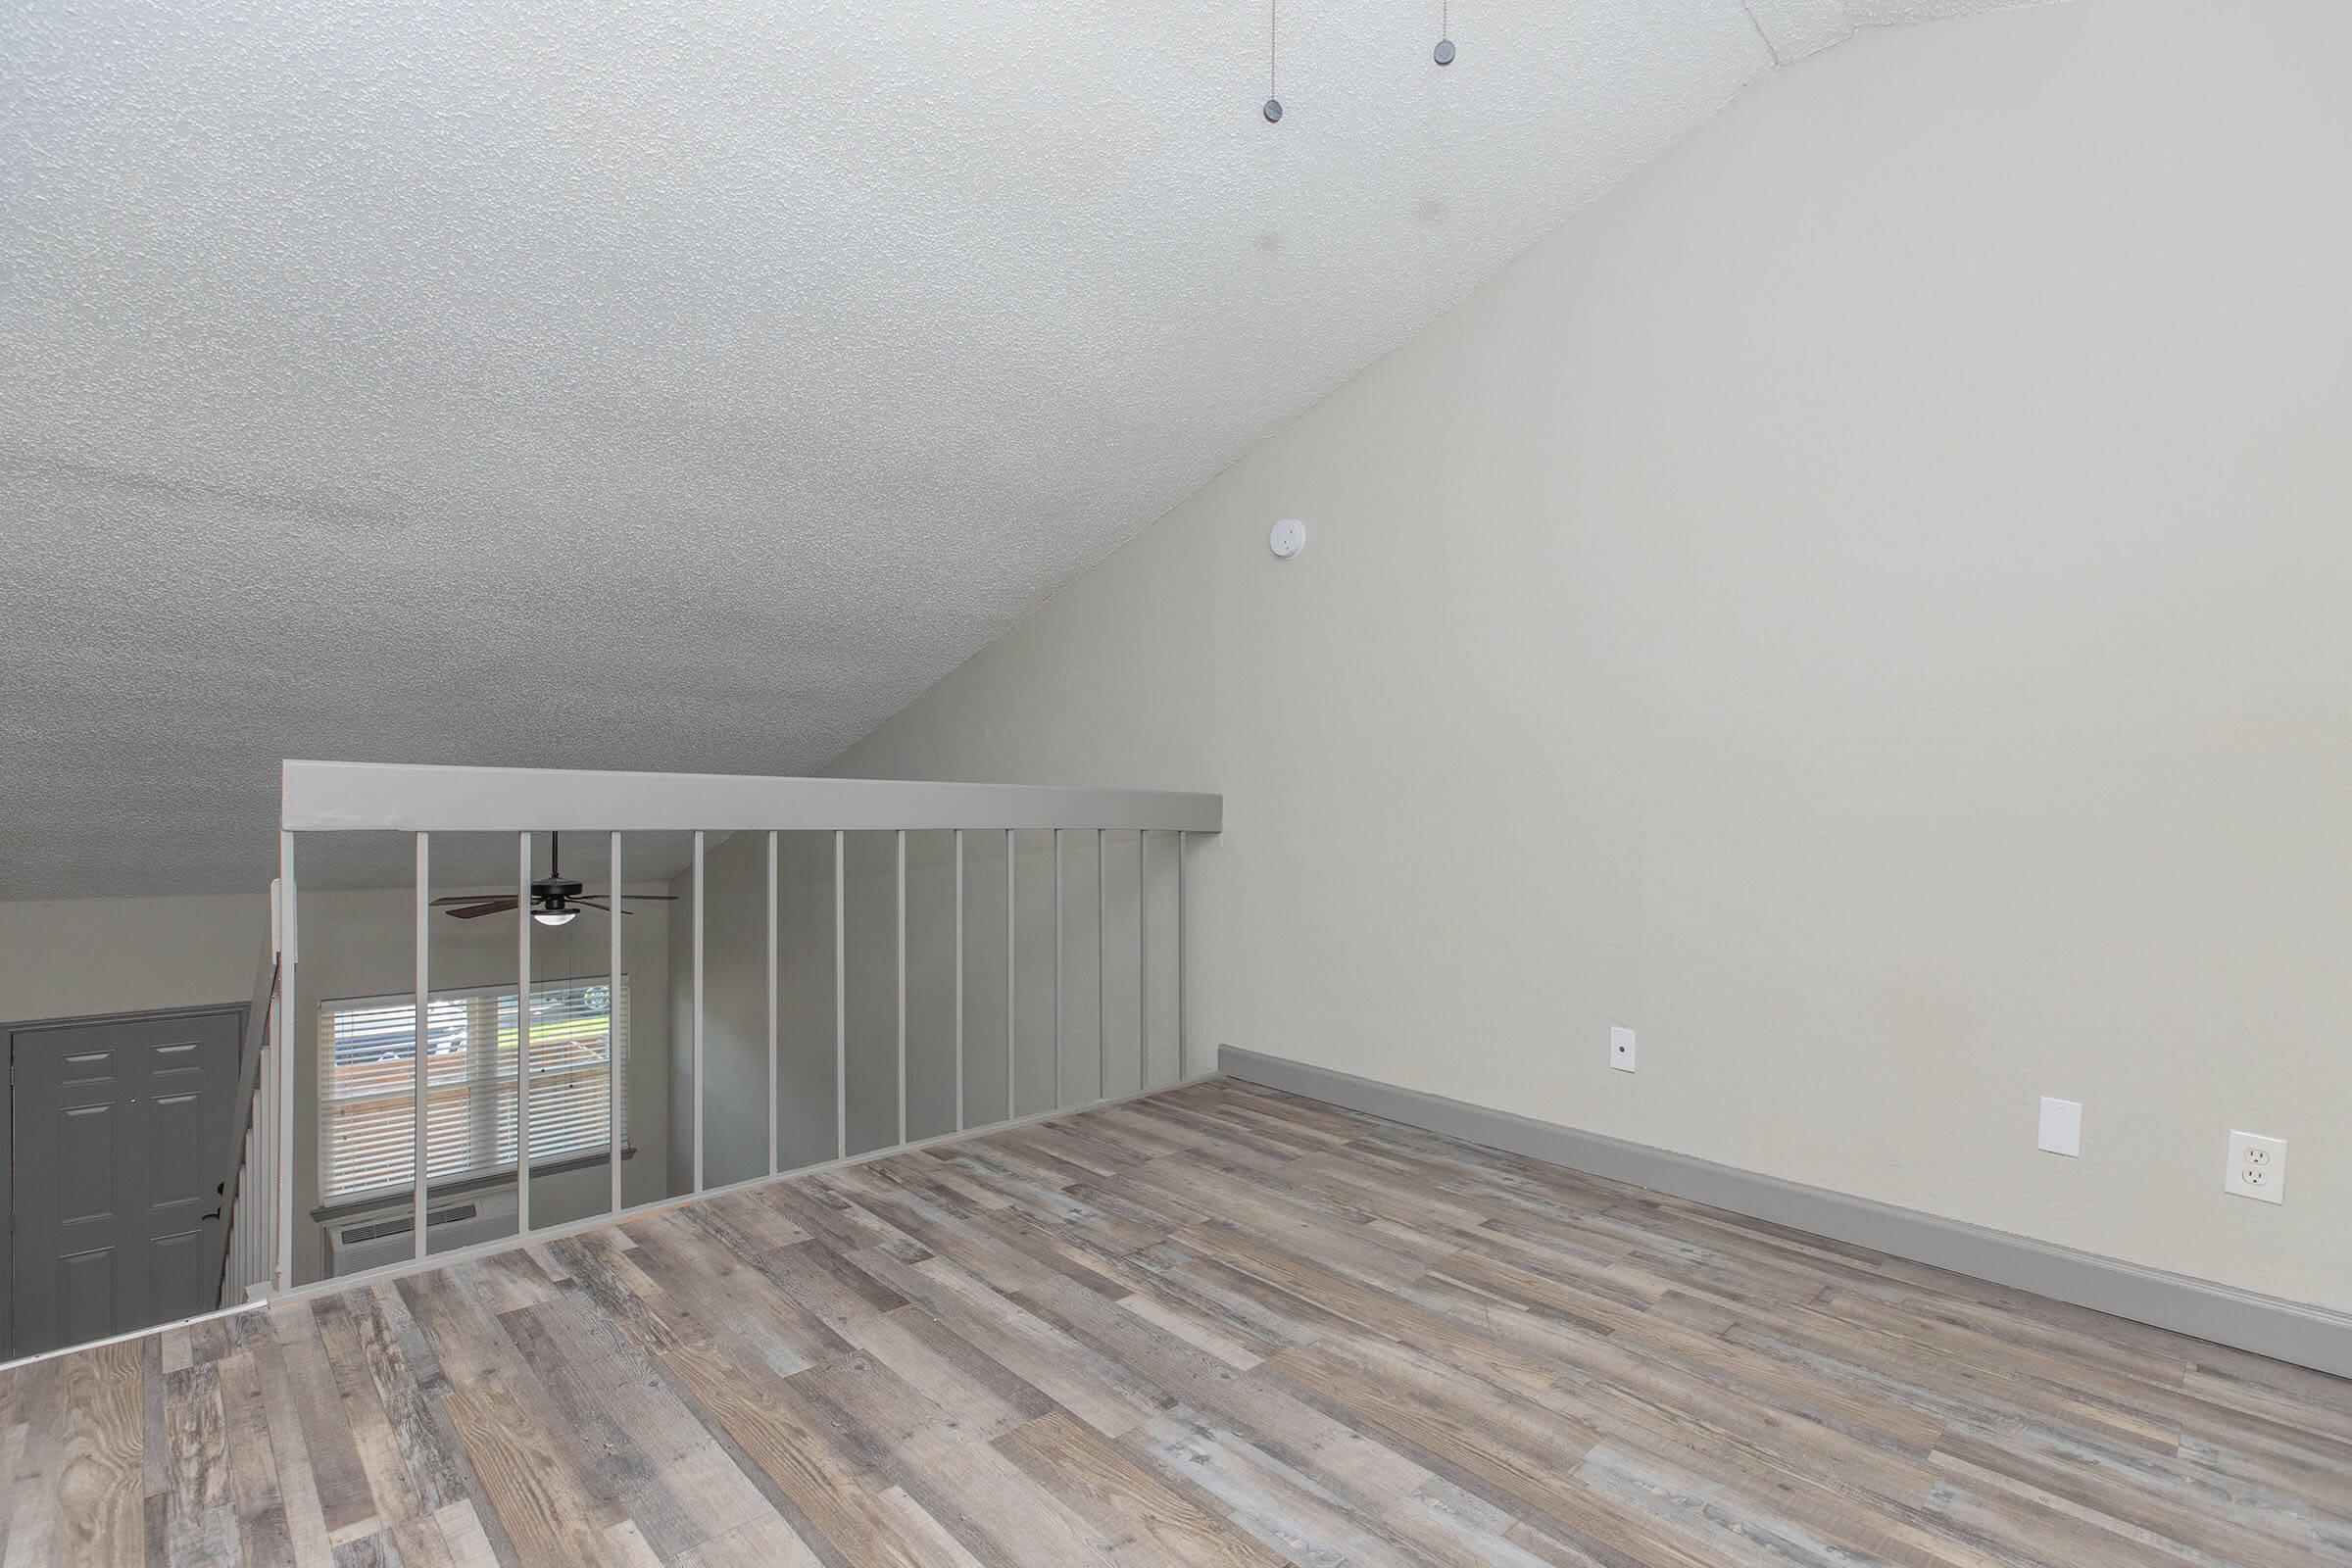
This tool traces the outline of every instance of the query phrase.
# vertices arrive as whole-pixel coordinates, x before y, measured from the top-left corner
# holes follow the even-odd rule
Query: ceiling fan
[[[585,883],[563,877],[560,868],[560,833],[551,832],[551,875],[531,883],[531,918],[542,925],[560,926],[570,922],[583,908],[613,913],[612,906],[599,897],[585,896]],[[473,919],[517,908],[518,897],[466,895],[438,898],[431,902],[457,919]],[[632,902],[675,902],[675,896],[622,894],[621,899]]]

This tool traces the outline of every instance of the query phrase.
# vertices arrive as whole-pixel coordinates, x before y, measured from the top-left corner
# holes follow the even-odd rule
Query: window
[[[331,1204],[411,1189],[414,1179],[415,1005],[413,997],[324,1003],[318,1021],[321,1200]],[[436,1182],[497,1173],[515,1166],[516,993],[514,988],[434,994],[426,1007],[427,1178]],[[601,977],[534,985],[530,1000],[530,1127],[533,1162],[603,1153],[608,1149],[610,1051],[627,1057],[628,985],[625,975],[616,989]],[[625,1084],[619,1124],[626,1139]]]

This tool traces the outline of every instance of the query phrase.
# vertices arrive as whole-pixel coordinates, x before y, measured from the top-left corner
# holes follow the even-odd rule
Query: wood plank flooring
[[[1220,1081],[845,1170],[811,1174],[535,1248],[0,1373],[0,1563],[733,1565],[1478,1564],[1696,1568],[1874,1563],[1965,1566],[2352,1565],[2352,1384],[1249,1086]]]

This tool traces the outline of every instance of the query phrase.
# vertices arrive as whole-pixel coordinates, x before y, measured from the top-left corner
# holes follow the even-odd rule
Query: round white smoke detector
[[[1306,532],[1304,523],[1297,519],[1282,519],[1272,527],[1268,546],[1277,558],[1287,560],[1298,556],[1305,548]]]

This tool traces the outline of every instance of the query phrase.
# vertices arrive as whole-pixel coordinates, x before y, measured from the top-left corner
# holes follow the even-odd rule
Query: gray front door
[[[237,1075],[242,1008],[17,1028],[10,1032],[14,1084],[12,1102],[14,1354],[29,1354],[209,1310],[217,1304],[220,1215]]]

